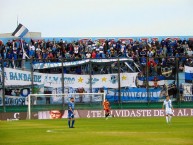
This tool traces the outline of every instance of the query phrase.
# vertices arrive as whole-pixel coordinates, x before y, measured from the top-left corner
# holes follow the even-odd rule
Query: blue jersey
[[[69,102],[68,105],[68,118],[74,118],[74,112],[73,114],[74,110],[74,103],[73,102]],[[71,109],[70,110],[70,108],[71,108]]]
[[[75,106],[73,102],[69,102],[68,105],[68,112],[70,113],[74,113],[72,111],[74,111],[74,106]],[[71,112],[70,107],[72,110]]]

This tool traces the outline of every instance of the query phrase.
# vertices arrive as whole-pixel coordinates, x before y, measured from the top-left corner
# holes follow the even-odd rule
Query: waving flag
[[[187,66],[185,66],[185,82],[188,83],[192,83],[193,81],[193,67]]]
[[[15,31],[11,34],[13,35],[11,36],[20,37],[21,44],[23,53],[23,57],[22,58],[24,62],[25,60],[26,56],[29,60],[29,57],[27,55],[25,50],[24,49],[22,39],[28,32],[29,31],[26,27],[21,24],[19,24]],[[23,63],[22,66],[23,69],[25,66],[24,64],[26,63]]]
[[[21,24],[19,24],[15,31],[12,33],[12,36],[18,37],[22,38],[23,37],[27,34],[29,30],[24,26]]]

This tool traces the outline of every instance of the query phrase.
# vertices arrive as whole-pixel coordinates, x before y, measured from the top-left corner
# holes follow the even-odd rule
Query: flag
[[[185,66],[185,82],[188,83],[192,83],[193,81],[193,67],[187,66]]]
[[[12,36],[18,37],[22,38],[23,37],[27,34],[29,30],[24,26],[21,24],[19,24],[15,31],[12,33]]]

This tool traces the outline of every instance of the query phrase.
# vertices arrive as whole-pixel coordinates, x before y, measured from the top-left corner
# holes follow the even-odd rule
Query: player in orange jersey
[[[108,100],[106,98],[105,101],[103,103],[103,107],[105,111],[105,118],[108,119],[108,117],[110,114],[110,104]]]

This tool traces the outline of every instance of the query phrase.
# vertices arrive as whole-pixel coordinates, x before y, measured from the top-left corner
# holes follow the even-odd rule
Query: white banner
[[[133,59],[125,58],[116,59],[118,58],[114,59],[88,59],[76,61],[67,62],[63,62],[63,66],[61,62],[47,63],[34,63],[33,66],[34,69],[42,69],[49,68],[58,67],[65,66],[63,67],[69,66],[73,66],[85,64],[91,62],[95,63],[99,63],[114,62],[118,62],[118,60],[121,61],[133,61]]]
[[[162,85],[166,84],[165,80],[160,80],[162,81],[148,81],[148,85],[152,87],[156,85],[154,84],[157,84],[157,86],[164,86]],[[137,82],[138,85],[140,86],[144,85],[144,81],[142,81],[138,79]]]
[[[93,88],[100,88],[104,87],[113,88],[118,88],[118,74],[109,74],[97,75],[93,75],[92,74],[91,79],[89,75],[82,75],[68,74],[64,74],[64,86],[67,87],[79,88],[82,87],[86,88],[90,88],[90,81]],[[19,86],[30,85],[32,84],[31,79],[32,79],[31,74],[31,72],[9,68],[5,68],[5,86],[10,86],[17,85]],[[43,85],[46,87],[57,88],[62,87],[62,74],[52,74],[40,73],[34,72],[33,75],[33,83],[39,85]],[[135,82],[137,74],[138,73],[121,73],[120,76],[121,87],[136,87]]]
[[[192,96],[192,84],[186,83],[182,83],[183,89],[183,96]]]
[[[193,67],[188,66],[184,66],[185,73],[193,73]]]

